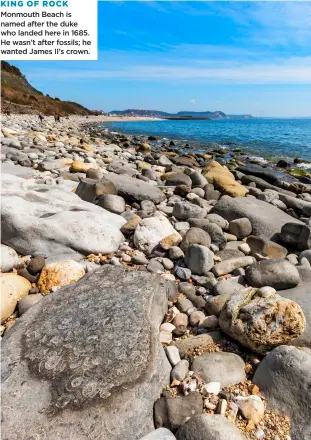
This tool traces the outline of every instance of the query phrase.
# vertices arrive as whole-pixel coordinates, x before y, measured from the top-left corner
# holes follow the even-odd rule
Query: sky
[[[311,116],[311,1],[297,2],[293,1],[259,2],[233,1],[227,2],[211,1],[207,2],[169,1],[154,2],[146,1],[99,1],[99,61],[14,61],[34,86],[43,92],[62,99],[76,101],[92,109],[108,111],[132,108],[176,112],[181,110],[202,111],[207,110],[212,111],[221,110],[228,114],[248,114],[265,117],[298,117]]]

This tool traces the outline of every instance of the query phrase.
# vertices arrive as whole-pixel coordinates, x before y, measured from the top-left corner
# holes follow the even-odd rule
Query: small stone
[[[53,287],[58,286],[58,287],[63,286],[74,283],[84,276],[85,272],[79,263],[73,260],[65,260],[46,265],[42,270],[38,283],[39,288],[41,293],[48,294]]]
[[[178,338],[182,336],[187,333],[187,327],[183,325],[181,325],[177,327],[173,330],[173,333],[174,337]]]
[[[178,327],[182,326],[187,327],[188,323],[188,317],[186,313],[179,313],[174,317],[173,322],[174,326]]]
[[[220,276],[228,274],[232,272],[236,269],[241,267],[243,268],[249,266],[251,266],[255,261],[256,260],[252,257],[248,256],[243,257],[232,258],[216,264],[213,268],[212,270],[213,272],[216,276]]]
[[[17,307],[18,307],[19,316],[21,316],[26,312],[34,305],[42,299],[44,297],[40,294],[33,294],[24,297],[18,301]]]
[[[189,280],[191,277],[191,270],[187,268],[184,268],[180,266],[177,266],[175,269],[175,275],[179,278],[183,280]]]
[[[204,396],[208,396],[208,394],[213,394],[218,395],[221,389],[221,385],[220,382],[210,382],[206,384],[201,388],[201,392]]]
[[[251,253],[251,249],[249,245],[246,243],[244,243],[240,245],[239,244],[238,249],[241,251],[246,255],[249,255]]]
[[[205,408],[210,410],[214,410],[216,409],[216,405],[210,402],[209,399],[204,399],[204,406]]]
[[[131,258],[132,260],[131,256],[123,252],[120,257],[121,257],[122,261],[127,262],[127,263],[131,262]]]
[[[164,250],[168,250],[172,247],[177,246],[181,241],[181,237],[178,233],[178,236],[175,232],[175,234],[171,234],[167,236],[160,241],[160,245]]]
[[[165,331],[161,331],[159,335],[159,339],[162,344],[170,344],[172,341],[172,332]]]
[[[175,329],[175,325],[174,325],[170,323],[162,323],[160,327],[160,331],[164,331],[171,332]]]
[[[184,257],[184,253],[180,248],[176,246],[172,246],[169,250],[169,256],[172,260],[176,260],[180,259]]]
[[[149,260],[143,254],[141,255],[133,255],[132,258],[131,262],[134,264],[139,265],[144,265],[149,263]]]
[[[191,244],[187,249],[185,256],[185,263],[192,273],[199,275],[207,275],[212,267],[214,266],[214,255],[212,251],[206,247],[201,245],[195,244]]]
[[[186,360],[181,360],[175,365],[171,372],[171,381],[177,380],[182,381],[185,379],[188,373],[189,369],[189,362]]]
[[[251,235],[252,231],[252,225],[249,219],[247,218],[241,218],[233,220],[229,223],[229,232],[236,236],[238,240],[242,240],[242,239]]]
[[[245,397],[241,396],[235,397],[235,401],[239,408],[242,414],[247,420],[252,421],[256,425],[261,421],[264,415],[265,408],[263,402],[260,397],[255,395]]]
[[[194,311],[194,312],[190,314],[189,319],[190,324],[194,327],[200,325],[201,322],[204,321],[205,317],[205,315],[203,312],[199,311]]]
[[[110,260],[110,264],[111,264],[115,266],[120,266],[121,264],[118,258],[116,257],[112,257]]]
[[[178,348],[175,346],[167,346],[165,349],[166,354],[169,361],[173,367],[174,367],[181,361]]]
[[[163,258],[162,261],[162,263],[165,269],[168,270],[169,270],[173,269],[174,265],[174,264],[171,260],[167,258]]]
[[[268,298],[270,296],[275,294],[276,292],[276,290],[272,287],[268,286],[264,286],[264,287],[259,288],[257,292],[257,295],[262,297],[264,298]]]
[[[177,305],[177,307],[182,313],[186,313],[188,310],[193,308],[193,306],[192,302],[185,298],[179,298],[176,305]]]
[[[217,410],[217,414],[219,414],[223,416],[225,416],[227,408],[228,405],[227,400],[223,399],[220,399],[218,403]]]
[[[45,259],[41,256],[37,256],[33,258],[32,258],[28,264],[27,268],[31,275],[37,275],[42,270],[45,265]]]
[[[212,315],[207,317],[206,317],[199,323],[199,327],[201,328],[210,329],[214,329],[219,326],[219,321],[217,317],[218,316]]]

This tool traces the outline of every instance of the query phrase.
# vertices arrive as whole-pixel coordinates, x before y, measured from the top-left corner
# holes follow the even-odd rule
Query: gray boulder
[[[140,202],[144,200],[149,200],[157,204],[165,200],[165,196],[163,192],[157,187],[138,179],[125,175],[119,175],[112,173],[105,174],[105,178],[113,183],[118,191],[118,195],[122,196],[126,200],[132,202]]]
[[[260,287],[269,286],[279,290],[292,288],[298,285],[300,281],[299,273],[296,267],[287,260],[285,259],[271,259],[267,260],[263,260],[252,265],[246,269],[245,273],[246,279],[251,286],[256,287]]]
[[[230,222],[231,221],[243,217],[245,217],[249,219],[252,225],[252,235],[261,236],[268,239],[277,239],[282,227],[287,223],[292,222],[298,224],[302,224],[299,220],[296,221],[290,216],[274,206],[263,201],[250,197],[237,197],[233,198],[223,198],[217,202],[212,212],[219,214]]]
[[[278,291],[278,294],[284,297],[292,300],[299,304],[303,311],[305,316],[306,322],[306,329],[304,333],[295,340],[293,344],[299,346],[306,346],[311,348],[311,268],[309,267],[297,266],[298,271],[300,276],[300,282],[298,286],[293,288],[284,290]]]
[[[214,264],[214,256],[213,252],[206,247],[200,245],[194,244],[189,246],[186,252],[185,257],[185,262],[186,266],[190,269],[193,274],[202,275],[207,275]]]
[[[48,185],[38,185],[32,180],[27,180],[9,175],[2,175],[2,242],[23,255],[41,253],[46,257],[62,254],[80,254],[101,253],[105,254],[115,252],[124,240],[120,227],[127,221],[123,218],[109,212],[95,205],[83,201],[74,193],[69,193]]]
[[[127,271],[122,268],[107,265],[90,273],[73,285],[65,287],[46,297],[24,314],[16,326],[7,332],[3,342],[2,388],[3,416],[2,435],[13,440],[28,438],[47,431],[49,440],[66,439],[69,433],[76,440],[90,439],[99,440],[110,440],[139,439],[153,429],[153,404],[160,396],[163,387],[169,383],[170,365],[158,340],[158,329],[167,309],[167,282],[155,275],[143,272]]]
[[[221,415],[202,414],[193,417],[176,432],[176,440],[246,440],[246,438],[236,426],[225,417]]]
[[[205,382],[220,382],[221,386],[223,387],[235,385],[241,382],[244,382],[246,378],[245,373],[245,364],[241,357],[233,353],[223,352],[215,352],[213,353],[206,353],[196,357],[192,363],[191,370],[200,375]]]
[[[265,395],[269,408],[284,413],[290,417],[291,421],[291,430],[292,438],[296,440],[306,440],[311,438],[311,426],[310,422],[311,406],[310,392],[311,384],[311,356],[310,352],[290,346],[280,346],[265,356],[259,365],[253,378],[253,382],[258,385],[261,391]]]
[[[262,293],[256,289],[247,288],[231,296],[221,311],[219,322],[221,329],[232,338],[254,351],[263,354],[282,344],[290,343],[299,337],[305,331],[306,325],[305,317],[301,308],[298,304],[277,294],[271,289],[267,293]]]

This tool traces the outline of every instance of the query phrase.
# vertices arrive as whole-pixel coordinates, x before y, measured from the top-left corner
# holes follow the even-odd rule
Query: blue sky
[[[62,61],[14,62],[26,75],[30,82],[40,90],[63,99],[74,100],[92,109],[102,109],[106,111],[130,108],[155,109],[173,112],[181,110],[221,110],[230,114],[250,113],[256,116],[311,116],[311,2],[236,2],[201,1],[197,2],[177,1],[173,2],[125,1],[106,2],[99,1],[99,61],[66,62]]]

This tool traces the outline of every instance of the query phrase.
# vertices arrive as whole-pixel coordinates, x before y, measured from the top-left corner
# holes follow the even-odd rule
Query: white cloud
[[[196,99],[190,99],[190,103],[194,105],[195,103],[196,105]]]
[[[94,69],[68,69],[48,71],[37,67],[35,71],[31,72],[32,77],[47,77],[52,79],[63,78],[74,78],[83,80],[100,79],[119,79],[135,81],[186,82],[198,81],[202,83],[235,84],[311,84],[311,57],[302,58],[296,57],[284,60],[280,59],[270,63],[241,63],[234,65],[228,62],[220,62],[207,66],[199,66],[195,64],[171,65],[152,64],[148,65],[143,64],[131,65],[128,66],[122,63],[116,64],[120,68],[106,68],[103,66],[98,66]]]

